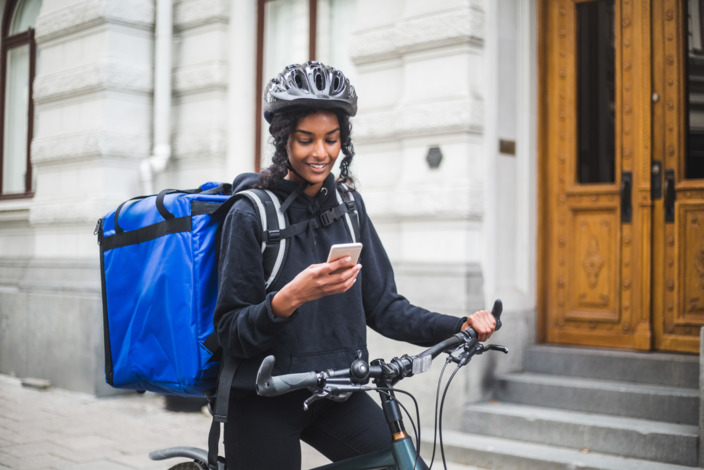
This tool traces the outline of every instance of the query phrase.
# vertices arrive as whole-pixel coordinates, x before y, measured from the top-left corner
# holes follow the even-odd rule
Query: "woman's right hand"
[[[344,257],[330,262],[312,265],[304,270],[275,294],[272,300],[272,309],[275,316],[285,318],[291,316],[295,310],[307,302],[327,296],[346,292],[353,286],[362,267],[358,264],[353,264],[350,257]]]

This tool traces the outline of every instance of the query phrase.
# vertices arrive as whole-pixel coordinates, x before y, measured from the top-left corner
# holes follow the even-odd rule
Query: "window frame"
[[[31,144],[34,132],[34,111],[33,86],[36,73],[36,45],[34,28],[29,28],[25,31],[13,35],[9,35],[10,26],[16,9],[19,5],[21,0],[8,0],[3,13],[2,24],[2,43],[0,47],[0,200],[34,197],[34,191],[32,184]],[[7,63],[9,51],[25,45],[29,46],[29,78],[28,97],[26,149],[26,169],[24,185],[24,192],[5,194],[3,186],[5,127],[5,115],[7,76]]]
[[[269,0],[257,0],[256,50],[255,94],[255,124],[254,167],[256,172],[261,171],[262,150],[261,146],[262,132],[262,121],[263,117],[262,100],[264,85],[263,81],[265,29],[266,25],[265,5]],[[317,4],[318,0],[308,0],[308,60],[315,60],[316,54],[317,22]]]

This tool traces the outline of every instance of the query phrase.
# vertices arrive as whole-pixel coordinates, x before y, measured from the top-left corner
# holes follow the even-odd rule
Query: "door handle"
[[[622,172],[621,191],[621,223],[632,223],[632,172]]]
[[[665,223],[674,223],[675,217],[675,202],[676,198],[675,183],[675,177],[674,170],[668,169],[665,173],[665,190],[664,201]]]
[[[651,196],[653,200],[662,198],[662,162],[657,160],[652,162],[651,171]]]

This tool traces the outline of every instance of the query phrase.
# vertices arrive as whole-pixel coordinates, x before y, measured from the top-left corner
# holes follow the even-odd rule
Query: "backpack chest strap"
[[[264,236],[267,243],[275,243],[294,236],[307,230],[315,230],[321,227],[329,226],[338,219],[347,215],[352,212],[356,212],[356,208],[353,201],[344,201],[337,206],[309,219],[281,228],[264,230]],[[353,232],[353,239],[357,238]]]

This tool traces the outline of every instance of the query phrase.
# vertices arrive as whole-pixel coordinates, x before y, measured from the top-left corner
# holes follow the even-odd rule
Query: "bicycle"
[[[456,334],[416,355],[396,357],[387,362],[379,358],[368,363],[360,358],[356,359],[348,369],[305,372],[272,376],[275,360],[273,356],[266,357],[259,368],[256,380],[257,394],[264,396],[277,396],[297,390],[308,389],[313,393],[303,404],[305,410],[314,402],[321,399],[343,400],[352,393],[358,392],[375,391],[379,393],[383,410],[392,435],[392,449],[363,455],[324,465],[310,470],[419,470],[425,468],[419,455],[420,435],[414,424],[415,443],[404,427],[402,409],[410,419],[409,413],[396,397],[395,393],[408,393],[394,388],[395,384],[404,379],[427,371],[436,357],[442,353],[448,354],[445,366],[452,362],[458,365],[445,387],[442,399],[443,404],[451,381],[459,370],[468,364],[473,356],[489,351],[509,352],[505,346],[479,343],[475,330],[470,328]],[[191,458],[194,462],[187,462],[176,465],[169,470],[209,470],[207,450],[188,447],[175,447],[152,452],[149,456],[153,460],[162,460],[175,457]],[[440,448],[444,467],[446,464],[442,442],[442,403],[438,406],[439,386],[436,402],[436,438],[439,432]],[[497,298],[491,311],[496,320],[496,331],[502,326],[500,318],[503,308],[501,301]],[[218,458],[217,470],[226,470],[224,459]],[[434,459],[436,443],[434,443],[431,467]],[[372,379],[374,386],[368,385]],[[416,420],[418,415],[416,402]]]

